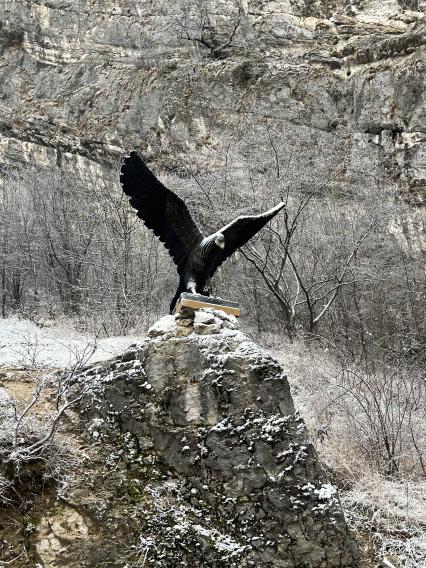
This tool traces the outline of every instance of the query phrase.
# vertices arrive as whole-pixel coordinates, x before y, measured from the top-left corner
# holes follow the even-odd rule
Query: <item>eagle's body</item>
[[[185,276],[185,282],[186,286],[189,290],[193,282],[197,289],[196,293],[202,293],[205,291],[205,287],[214,269],[214,267],[218,260],[221,250],[215,242],[216,234],[203,239],[203,241],[190,253],[184,270]]]
[[[137,211],[139,216],[145,223],[163,241],[176,265],[180,280],[178,289],[170,307],[171,313],[182,291],[210,295],[210,279],[218,267],[233,253],[242,246],[285,206],[283,202],[265,213],[255,216],[241,216],[211,235],[205,237],[195,223],[182,199],[163,185],[148,168],[136,152],[132,152],[124,161],[121,171],[120,179],[124,192],[130,196],[130,203]]]
[[[170,309],[171,313],[181,293],[187,291],[192,293],[196,293],[204,295],[210,295],[210,277],[207,275],[212,273],[214,264],[220,251],[215,243],[215,239],[211,236],[206,238],[190,252],[183,268],[178,289],[171,303]]]

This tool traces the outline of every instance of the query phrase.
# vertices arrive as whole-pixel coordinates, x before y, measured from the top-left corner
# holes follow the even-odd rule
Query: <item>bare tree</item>
[[[96,342],[86,344],[84,349],[74,354],[74,363],[54,378],[48,376],[40,369],[36,370],[34,380],[35,386],[30,400],[19,411],[17,400],[11,400],[8,408],[3,407],[1,411],[7,413],[2,418],[3,422],[0,434],[0,455],[2,459],[3,474],[7,474],[9,482],[5,490],[13,484],[15,478],[19,478],[22,469],[26,464],[36,462],[44,463],[50,475],[58,476],[72,458],[61,445],[55,444],[54,440],[62,420],[66,412],[79,403],[91,387],[83,383],[77,384],[77,374],[88,362],[96,349]],[[47,390],[51,390],[56,383],[55,405],[56,409],[49,418],[45,418],[42,424],[36,417],[34,410]],[[32,370],[34,363],[32,358],[28,362]]]
[[[287,207],[283,213],[283,222],[280,228],[278,219],[276,228],[270,226],[269,233],[258,246],[250,243],[242,250],[242,254],[256,269],[268,289],[277,301],[282,311],[289,336],[295,335],[297,320],[301,318],[301,310],[307,312],[308,320],[308,330],[312,332],[333,304],[342,288],[351,284],[357,280],[355,267],[356,255],[362,245],[377,224],[377,219],[371,218],[366,227],[345,247],[340,247],[335,242],[334,249],[335,257],[331,263],[330,255],[326,260],[319,250],[311,248],[301,254],[297,249],[299,247],[303,250],[306,246],[303,238],[309,232],[314,233],[320,243],[322,239],[319,233],[321,229],[315,221],[320,221],[318,217],[314,220],[313,215],[303,216],[319,189],[313,189],[306,195],[302,195],[296,203],[292,202],[292,212],[288,210],[289,201],[287,197]],[[342,232],[346,219],[341,216],[338,234]],[[301,233],[301,238],[296,240],[297,232]],[[327,223],[333,221],[329,215]]]
[[[235,13],[225,16],[221,26],[217,26],[214,21],[215,17],[209,10],[207,5],[201,0],[194,2],[188,2],[184,5],[182,16],[176,19],[176,23],[180,35],[180,39],[186,40],[205,47],[212,58],[222,58],[226,57],[227,51],[236,47],[233,43],[242,23],[243,11],[241,4],[237,3]]]
[[[418,369],[411,366],[407,369],[406,365],[402,360],[394,362],[394,368],[383,367],[375,372],[366,368],[359,370],[352,368],[342,368],[340,376],[336,384],[337,397],[331,403],[339,408],[345,421],[350,429],[354,441],[376,470],[388,476],[395,476],[402,471],[409,476],[414,473],[413,466],[425,476],[424,453],[426,449],[422,441],[422,431],[425,418],[426,392]]]
[[[342,344],[357,358],[361,352],[378,348],[392,352],[402,348],[418,358],[424,320],[419,316],[424,297],[419,259],[401,250],[388,228],[391,220],[409,215],[403,202],[396,200],[393,193],[367,177],[363,196],[347,198],[348,170],[347,155],[334,145],[332,136],[324,144],[321,135],[296,128],[282,132],[266,124],[249,135],[242,124],[223,145],[221,162],[216,156],[212,170],[200,174],[195,155],[192,163],[174,153],[172,162],[180,166],[173,172],[156,171],[160,177],[187,200],[192,212],[206,231],[215,230],[237,215],[262,211],[284,199],[287,208],[215,276],[215,294],[230,294],[242,303],[246,316],[259,332],[266,328],[284,332],[292,337],[298,333],[320,334]],[[4,191],[0,195],[0,275],[2,316],[17,312],[36,321],[65,314],[80,326],[101,329],[107,334],[124,333],[140,322],[150,321],[166,310],[177,281],[167,252],[154,235],[143,227],[122,194],[116,169],[102,169],[89,180],[82,180],[64,165],[58,172],[44,170],[2,175]],[[304,152],[309,138],[310,153]]]

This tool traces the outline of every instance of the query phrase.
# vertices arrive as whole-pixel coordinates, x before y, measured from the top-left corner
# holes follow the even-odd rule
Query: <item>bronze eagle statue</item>
[[[181,293],[186,292],[197,294],[210,295],[210,280],[217,268],[239,248],[243,246],[254,235],[285,206],[281,201],[277,206],[259,215],[240,216],[211,235],[205,237],[192,218],[184,201],[176,194],[161,183],[147,166],[137,152],[133,151],[125,158],[121,168],[120,180],[124,193],[130,197],[130,203],[137,211],[137,215],[144,221],[145,225],[155,233],[165,245],[175,264],[180,278],[178,289],[170,305],[171,314]]]

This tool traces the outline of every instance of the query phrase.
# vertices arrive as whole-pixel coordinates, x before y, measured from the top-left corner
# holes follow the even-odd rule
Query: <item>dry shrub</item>
[[[426,485],[424,467],[425,396],[424,385],[416,367],[404,365],[397,361],[392,367],[381,366],[373,371],[361,365],[348,370],[330,346],[321,348],[316,344],[299,341],[278,341],[277,337],[269,335],[263,340],[287,371],[295,406],[305,419],[313,442],[340,488],[341,498],[348,522],[356,534],[364,554],[365,566],[385,566],[389,568],[418,568],[426,566]],[[390,456],[385,445],[386,435],[392,451]]]
[[[66,444],[58,438],[52,439],[42,444],[39,450],[32,455],[26,453],[25,449],[31,447],[41,441],[45,440],[49,433],[51,425],[33,417],[29,417],[20,425],[18,438],[15,444],[16,418],[0,416],[0,505],[5,506],[18,498],[21,502],[25,502],[25,494],[34,491],[39,485],[51,482],[60,484],[66,479],[67,473],[77,466],[77,458]]]
[[[60,485],[65,481],[68,474],[79,465],[79,459],[61,436],[57,436],[59,428],[67,412],[80,401],[89,387],[85,386],[79,388],[75,387],[75,374],[87,361],[93,353],[93,347],[89,345],[72,366],[54,377],[46,375],[36,368],[26,373],[28,379],[32,381],[34,386],[31,396],[25,401],[18,401],[7,394],[6,390],[0,389],[0,503],[6,504],[12,499],[18,499],[25,504],[27,492],[37,492],[39,487],[49,481]]]

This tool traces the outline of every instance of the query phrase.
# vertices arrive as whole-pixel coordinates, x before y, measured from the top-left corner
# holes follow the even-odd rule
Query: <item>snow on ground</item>
[[[12,317],[7,319],[0,319],[0,367],[41,366],[52,368],[66,367],[74,364],[84,356],[85,363],[101,361],[115,356],[124,351],[130,344],[142,342],[144,336],[120,336],[97,339],[93,336],[82,334],[63,326],[57,325],[47,328],[39,328],[33,322]],[[94,347],[96,347],[92,355],[88,358]]]

